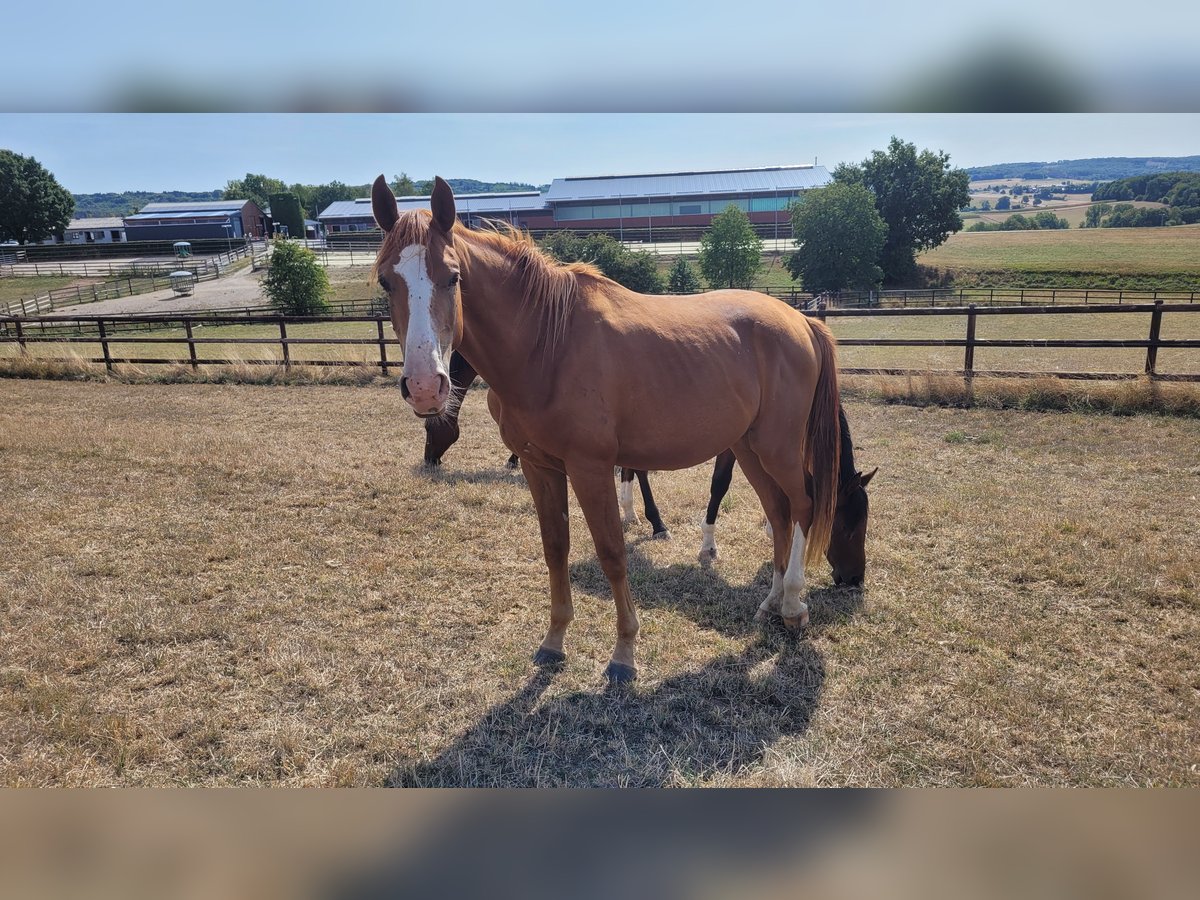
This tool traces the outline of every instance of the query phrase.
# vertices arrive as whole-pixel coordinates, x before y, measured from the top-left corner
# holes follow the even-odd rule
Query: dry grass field
[[[825,566],[809,571],[814,624],[801,640],[751,621],[769,582],[768,547],[751,490],[738,474],[717,529],[722,558],[710,573],[695,564],[708,467],[655,475],[654,486],[674,541],[652,542],[644,525],[628,530],[632,585],[642,618],[641,678],[630,691],[607,692],[602,675],[613,640],[613,609],[577,506],[571,509],[576,617],[563,670],[540,674],[528,662],[547,621],[546,576],[531,501],[519,473],[511,473],[479,388],[466,401],[463,438],[435,474],[418,468],[423,431],[393,389],[0,381],[0,451],[6,463],[0,518],[0,784],[17,785],[1200,785],[1199,420],[847,404],[861,464],[876,466],[866,592],[832,588]]]
[[[1200,224],[1157,228],[1116,228],[997,232],[960,232],[951,236],[943,245],[917,257],[921,264],[945,269],[1019,273],[1026,272],[1048,273],[1139,274],[1160,276],[1173,273],[1200,275]]]

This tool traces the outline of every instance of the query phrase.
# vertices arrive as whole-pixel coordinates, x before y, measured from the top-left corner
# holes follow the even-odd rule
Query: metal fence
[[[1016,377],[1052,377],[1068,379],[1117,380],[1145,377],[1165,381],[1200,382],[1200,370],[1183,373],[1159,373],[1157,361],[1160,349],[1200,349],[1200,339],[1162,339],[1163,316],[1200,314],[1200,303],[1167,305],[1161,300],[1151,304],[992,307],[824,309],[805,312],[822,320],[844,316],[862,317],[949,316],[963,319],[963,337],[939,339],[889,338],[839,338],[842,347],[950,347],[963,349],[962,368],[936,371],[969,379],[979,376]],[[103,363],[110,372],[117,363],[187,365],[195,369],[203,365],[254,364],[291,366],[377,366],[385,376],[400,363],[397,352],[389,356],[388,347],[398,347],[400,342],[385,335],[390,320],[382,314],[303,317],[252,314],[232,315],[210,315],[102,317],[0,317],[0,344],[18,344],[20,354],[28,353],[29,344],[52,341],[64,346],[80,343],[100,344],[102,356],[87,358],[88,362]],[[975,336],[978,317],[992,315],[1068,315],[1145,314],[1147,329],[1145,339],[990,339]],[[983,348],[1039,348],[1144,349],[1144,367],[1142,372],[1085,372],[981,370],[975,366],[975,350]],[[290,349],[298,345],[345,346],[376,346],[377,352],[372,360],[294,360]],[[376,336],[367,338],[289,337],[288,326],[333,323],[372,323]],[[202,349],[207,346],[270,345],[280,347],[279,359],[235,360],[202,356]],[[196,337],[195,329],[203,325],[272,325],[279,333],[268,337]],[[187,357],[116,357],[111,350],[113,343],[186,346]],[[842,368],[844,374],[924,374],[930,369]],[[164,329],[183,330],[183,335],[153,334]]]

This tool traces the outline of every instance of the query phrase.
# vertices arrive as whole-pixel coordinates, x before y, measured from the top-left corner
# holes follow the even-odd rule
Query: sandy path
[[[52,315],[77,315],[94,316],[152,314],[171,314],[183,312],[222,310],[266,305],[267,301],[261,290],[260,279],[263,271],[255,272],[248,266],[220,278],[195,284],[193,295],[178,298],[170,288],[139,295],[58,308]]]

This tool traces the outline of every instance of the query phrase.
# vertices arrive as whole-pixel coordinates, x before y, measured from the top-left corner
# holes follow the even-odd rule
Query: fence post
[[[188,346],[189,356],[192,370],[196,371],[198,368],[196,346],[194,341],[192,323],[192,319],[185,319],[184,322]]]
[[[1151,322],[1145,367],[1145,374],[1153,378],[1155,374],[1158,346],[1160,338],[1161,324],[1163,309],[1163,301],[1156,299],[1151,316]]]
[[[290,370],[291,361],[290,358],[290,348],[287,339],[286,323],[283,317],[280,317],[279,324],[280,337],[284,362],[285,370]]]
[[[382,374],[387,377],[389,371],[389,363],[387,357],[384,329],[384,321],[382,317],[376,318],[380,359],[380,363]]]
[[[15,321],[16,332],[21,355],[27,355],[27,347],[24,339],[22,321],[19,317]]]
[[[97,319],[97,323],[99,336],[106,368],[107,372],[112,372],[113,366],[104,321],[101,319]]]
[[[974,398],[973,392],[974,360],[976,325],[976,304],[970,304],[968,308],[966,340],[964,360],[964,384],[969,402],[973,402]]]
[[[968,379],[973,378],[976,325],[976,304],[970,304],[968,308],[967,321],[966,344],[964,362],[964,370]]]

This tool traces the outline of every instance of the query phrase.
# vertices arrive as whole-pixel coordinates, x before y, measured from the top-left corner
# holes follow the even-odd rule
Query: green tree
[[[561,262],[588,262],[597,266],[603,274],[631,290],[651,294],[663,293],[665,289],[662,277],[658,274],[655,256],[648,253],[630,251],[612,237],[604,234],[595,234],[584,237],[568,230],[550,233],[541,243],[541,247]]]
[[[876,151],[860,164],[841,164],[835,169],[834,179],[842,183],[863,185],[873,193],[876,208],[889,228],[880,263],[887,282],[903,282],[916,274],[916,253],[939,246],[949,235],[962,229],[963,224],[958,210],[969,204],[969,178],[966,170],[950,168],[948,153],[923,150],[918,153],[914,144],[892,137],[886,151]]]
[[[847,289],[867,289],[878,285],[884,275],[878,262],[886,244],[888,227],[876,209],[873,196],[862,184],[836,183],[808,192],[803,203],[792,208],[793,235],[798,248],[787,263],[793,278],[799,278],[805,290],[814,293]]]
[[[1104,202],[1093,203],[1087,207],[1084,219],[1079,226],[1083,228],[1091,228],[1100,227],[1101,223],[1105,216],[1111,212],[1113,208],[1112,204]]]
[[[750,288],[760,268],[763,243],[754,231],[745,212],[731,204],[722,212],[715,216],[709,228],[702,237],[699,254],[699,266],[704,277],[711,287],[729,287]]]
[[[397,196],[411,196],[417,194],[417,184],[405,173],[403,172],[394,177],[390,184],[393,191]]]
[[[370,193],[369,186],[364,190],[358,187],[350,186],[335,180],[330,183],[314,186],[311,193],[311,198],[307,207],[311,218],[316,219],[332,202],[352,200]]]
[[[1011,200],[1009,196],[1002,196],[996,201],[995,209],[999,211],[1005,211],[1011,209]]]
[[[75,204],[74,198],[33,156],[25,157],[12,151],[0,149],[0,242],[14,240],[21,244],[43,240],[55,234],[61,234],[70,222]]]
[[[254,201],[260,208],[265,210],[270,204],[269,196],[273,193],[285,193],[288,189],[283,181],[260,174],[247,173],[244,178],[228,181],[222,195],[222,199],[246,199]]]
[[[981,211],[990,211],[992,207],[991,201],[987,200],[983,200],[980,207]]]
[[[272,220],[277,224],[281,224],[287,227],[289,237],[303,239],[306,233],[305,228],[304,213],[298,197],[291,193],[274,193],[269,196]]]
[[[680,255],[668,273],[668,292],[675,294],[693,294],[702,291],[701,283],[693,268],[684,257]]]
[[[330,288],[326,271],[318,262],[315,254],[300,243],[276,239],[272,244],[269,270],[262,283],[270,304],[285,315],[301,316],[321,314],[329,309],[327,298]]]

